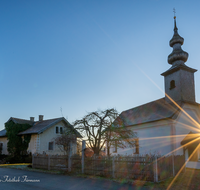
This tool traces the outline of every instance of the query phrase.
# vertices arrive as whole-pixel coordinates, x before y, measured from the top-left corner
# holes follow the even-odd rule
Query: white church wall
[[[135,133],[136,131],[138,136],[139,142],[139,154],[157,154],[164,155],[172,151],[173,147],[171,142],[172,140],[170,136],[171,136],[172,128],[172,122],[164,121],[160,121],[158,122],[154,122],[140,125],[136,127],[133,126],[132,129]],[[122,154],[123,155],[133,155],[135,152],[135,146],[134,148],[130,148],[122,149],[118,148],[117,153],[113,153],[114,151],[114,146],[112,150],[112,155]]]
[[[182,109],[185,110],[183,111],[181,111],[177,119],[175,124],[176,138],[176,150],[177,148],[176,154],[182,155],[183,153],[183,148],[179,148],[181,147],[181,142],[185,137],[187,134],[191,132],[198,133],[200,132],[199,130],[200,128],[198,123],[199,123],[199,115],[200,115],[198,107],[197,107],[193,105],[185,104]],[[183,112],[185,111],[187,114],[189,115],[187,115]],[[196,120],[197,122],[195,122]]]

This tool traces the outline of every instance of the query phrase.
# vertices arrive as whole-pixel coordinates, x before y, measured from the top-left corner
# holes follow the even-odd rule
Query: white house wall
[[[30,152],[34,153],[37,152],[37,134],[32,134],[31,137],[27,151]]]
[[[58,128],[62,127],[64,131],[65,125],[66,124],[62,121],[54,125],[46,130],[42,133],[37,136],[37,146],[38,144],[37,150],[36,152],[41,154],[45,153],[51,155],[59,154],[60,155],[65,154],[65,152],[60,149],[56,144],[55,146],[55,138],[60,136],[62,134],[56,134],[56,126],[60,127]],[[49,142],[54,142],[53,146],[53,150],[48,150],[49,148]],[[72,154],[76,153],[76,145],[73,145]]]
[[[172,121],[168,121],[164,120],[165,121],[161,121],[149,123],[131,127],[133,131],[137,133],[139,141],[139,154],[159,154],[164,155],[172,151],[173,149],[172,142],[173,140],[171,136],[173,130],[172,126]],[[114,154],[121,154],[126,155],[124,154],[130,155],[135,153],[135,148],[130,148],[122,149],[118,148],[117,153],[111,153]],[[113,152],[115,148],[113,148],[111,152]]]
[[[3,147],[2,154],[8,155],[7,147],[7,143],[8,143],[7,137],[0,137],[0,143],[3,143]]]

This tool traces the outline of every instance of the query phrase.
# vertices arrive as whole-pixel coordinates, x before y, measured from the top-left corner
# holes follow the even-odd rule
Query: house
[[[18,124],[28,124],[32,126],[26,130],[19,133],[18,135],[21,135],[23,138],[23,135],[31,135],[31,137],[27,151],[32,153],[47,154],[51,155],[54,154],[62,154],[66,153],[62,150],[62,147],[58,147],[61,145],[55,145],[55,138],[60,136],[67,128],[67,130],[71,130],[75,132],[77,138],[81,138],[82,137],[64,117],[62,117],[53,119],[43,120],[43,115],[39,115],[39,119],[38,121],[34,121],[34,117],[30,117],[30,120],[28,120],[16,118],[11,117],[6,123],[11,122]],[[5,129],[1,131],[0,132],[0,143],[3,147],[2,152],[4,154],[8,154],[7,149],[7,142],[6,131]],[[73,142],[72,149],[72,154],[75,154],[77,150],[77,144]]]
[[[121,121],[125,127],[129,128],[137,133],[136,147],[127,149],[117,149],[113,146],[112,154],[144,154],[148,153],[166,155],[170,154],[181,155],[185,155],[186,161],[189,157],[191,162],[188,162],[188,167],[195,162],[196,166],[200,168],[200,150],[199,146],[200,140],[200,104],[195,101],[195,97],[194,74],[197,70],[187,66],[185,63],[188,58],[188,53],[181,49],[184,40],[178,33],[178,29],[176,25],[176,17],[174,17],[174,34],[169,44],[173,49],[172,53],[168,57],[168,62],[171,66],[169,69],[161,74],[164,78],[165,90],[165,97],[137,107],[124,111],[118,117],[113,124],[117,127],[119,122],[117,121]]]
[[[2,151],[0,152],[3,154],[7,155],[8,154],[7,147],[7,143],[8,141],[6,135],[6,130],[4,129],[0,131],[0,146]]]

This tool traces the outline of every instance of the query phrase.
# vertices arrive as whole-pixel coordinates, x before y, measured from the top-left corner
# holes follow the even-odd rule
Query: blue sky
[[[98,0],[62,0],[28,0],[21,1],[1,0],[0,5],[0,103],[0,129],[4,129],[4,123],[11,117],[29,119],[32,115],[37,120],[39,115],[44,115],[44,119],[54,118],[63,116],[67,118],[69,122],[79,119],[87,113],[99,109],[115,108],[120,112],[151,101],[164,97],[164,79],[160,74],[171,66],[167,63],[167,57],[172,51],[169,42],[173,35],[173,8],[176,8],[178,32],[185,40],[182,49],[190,54],[186,64],[191,67],[200,70],[200,24],[199,1],[189,1],[175,0],[171,1],[155,0]],[[200,72],[195,72],[196,101],[200,103]],[[62,115],[60,110],[62,106]]]

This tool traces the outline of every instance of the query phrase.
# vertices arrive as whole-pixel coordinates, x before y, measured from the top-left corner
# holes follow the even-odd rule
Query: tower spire
[[[175,12],[176,14],[175,8],[173,9],[174,15],[174,31],[177,31],[178,29],[176,25],[176,17]]]
[[[176,25],[176,16],[174,16],[174,32],[177,32],[178,29]]]
[[[169,44],[173,49],[172,53],[168,56],[168,63],[172,65],[168,70],[161,74],[165,79],[165,94],[166,94],[165,98],[166,102],[171,103],[171,99],[175,101],[181,101],[193,103],[195,102],[195,98],[194,77],[194,73],[198,70],[189,67],[185,65],[186,60],[187,61],[188,57],[188,53],[182,50],[181,47],[183,44],[184,40],[178,33],[177,22],[176,24],[175,8],[174,11],[174,33],[172,38],[169,43]]]
[[[172,52],[168,57],[168,63],[174,65],[172,66],[176,65],[183,64],[187,61],[188,57],[188,53],[182,50],[181,47],[183,45],[184,39],[185,38],[183,38],[178,34],[178,30],[176,22],[175,9],[174,10],[174,34],[172,38],[169,43],[170,46],[173,47],[173,51]]]

